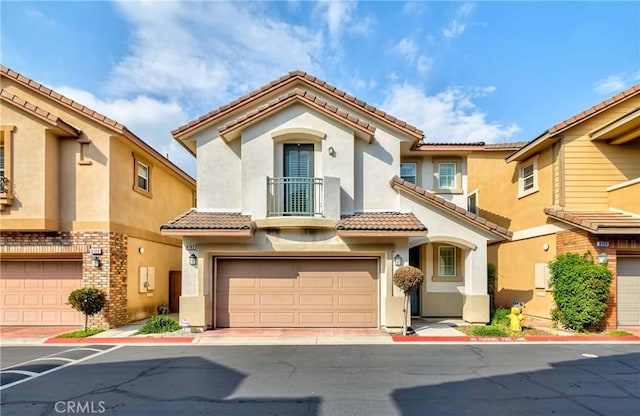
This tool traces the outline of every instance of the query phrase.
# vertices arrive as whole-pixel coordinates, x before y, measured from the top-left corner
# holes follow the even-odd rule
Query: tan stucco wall
[[[168,305],[169,289],[169,272],[173,270],[181,270],[181,248],[176,246],[151,241],[138,238],[129,237],[128,242],[127,261],[127,278],[128,282],[127,291],[127,316],[129,321],[139,320],[156,314],[156,307],[162,303]],[[155,291],[144,293],[139,293],[139,266],[150,266],[155,267]],[[143,247],[143,254],[138,250]]]
[[[525,314],[546,318],[550,318],[550,311],[553,306],[552,294],[544,289],[535,289],[535,263],[547,263],[555,257],[556,249],[556,234],[546,235],[492,246],[492,251],[496,250],[498,257],[496,275],[496,293],[495,300],[496,306],[509,307],[513,301],[525,302]],[[548,244],[548,250],[544,251],[544,244]]]

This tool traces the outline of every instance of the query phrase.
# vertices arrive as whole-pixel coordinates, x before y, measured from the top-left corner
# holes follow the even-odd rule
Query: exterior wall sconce
[[[94,256],[91,261],[91,263],[93,267],[97,268],[101,266],[101,262],[99,258],[96,256]]]
[[[329,155],[333,157],[336,155],[336,152],[334,148],[333,147],[329,147],[328,150]]]
[[[397,253],[394,257],[394,262],[395,266],[399,267],[402,266],[403,262],[403,261],[402,257],[398,254]]]
[[[607,253],[603,252],[604,253],[599,253],[598,258],[598,262],[601,264],[607,263],[608,261],[608,257]]]
[[[189,263],[192,267],[193,266],[197,265],[197,257],[196,255],[192,253],[189,257]]]

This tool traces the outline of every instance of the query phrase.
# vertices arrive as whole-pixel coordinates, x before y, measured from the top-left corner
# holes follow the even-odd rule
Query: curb
[[[462,336],[392,336],[394,343],[402,343],[421,342],[436,343],[443,342],[450,343],[454,342],[459,343],[481,343],[485,342],[492,343],[516,343],[545,342],[543,343],[564,342],[578,343],[587,342],[640,342],[640,337],[636,336],[541,336],[519,337],[484,337]]]
[[[99,338],[50,338],[45,341],[44,344],[166,344],[185,343],[190,344],[194,342],[195,337],[145,337],[141,338],[129,337]]]

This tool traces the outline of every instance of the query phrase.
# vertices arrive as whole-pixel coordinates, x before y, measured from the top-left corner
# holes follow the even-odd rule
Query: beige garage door
[[[216,327],[324,327],[328,328],[377,327],[377,291],[378,284],[377,261],[372,259],[218,259],[217,264],[216,301]]]
[[[70,292],[82,286],[82,263],[77,261],[0,261],[0,325],[78,325],[82,324],[81,315],[66,304]]]
[[[623,326],[640,326],[640,257],[617,257],[617,307],[618,325]]]

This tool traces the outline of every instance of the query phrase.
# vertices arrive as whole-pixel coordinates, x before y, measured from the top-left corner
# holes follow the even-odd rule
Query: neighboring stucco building
[[[159,226],[168,219],[193,206],[196,181],[185,173],[122,125],[2,65],[0,72],[1,87],[0,140],[0,229],[0,325],[74,325],[82,323],[81,316],[66,304],[69,293],[76,288],[87,286],[103,288],[109,296],[105,311],[91,319],[91,326],[113,327],[152,315],[159,304],[169,302],[169,273],[176,270],[176,299],[180,291],[181,243],[177,237],[159,235]]]
[[[489,247],[489,261],[497,265],[497,305],[509,306],[513,301],[525,302],[527,315],[550,319],[550,311],[554,306],[549,286],[547,263],[559,254],[569,252],[583,253],[589,251],[596,261],[605,261],[614,275],[606,321],[608,327],[640,325],[640,84],[629,89],[552,127],[515,151],[508,149],[491,153],[473,153],[469,158],[469,188],[476,191],[478,213],[512,231],[511,241],[497,243]]]
[[[463,208],[467,197],[467,150],[454,147],[432,153],[421,149],[422,131],[304,72],[294,71],[175,130],[173,136],[197,158],[198,186],[197,206],[161,226],[163,235],[183,238],[183,275],[180,317],[195,327],[392,327],[401,325],[402,295],[391,281],[398,264],[412,264],[422,269],[427,281],[414,296],[414,314],[426,316],[458,316],[470,322],[487,322],[489,317],[489,297],[487,293],[487,245],[511,239],[508,230]]]

